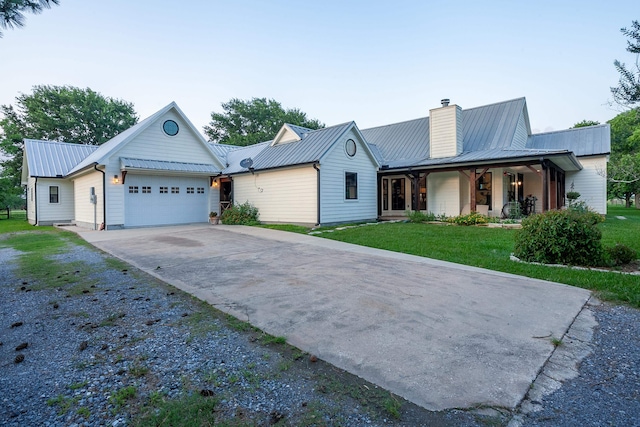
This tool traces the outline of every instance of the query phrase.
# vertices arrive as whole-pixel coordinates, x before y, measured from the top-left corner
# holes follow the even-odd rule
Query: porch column
[[[412,178],[413,192],[413,207],[415,211],[419,211],[419,185],[420,175],[418,172],[417,174],[413,174]]]
[[[541,173],[542,179],[542,212],[548,211],[549,207],[549,191],[548,187],[549,179],[549,169],[547,165],[546,161],[542,161],[541,168],[542,166],[542,175]]]
[[[381,217],[382,213],[382,199],[383,195],[382,190],[382,177],[379,173],[377,176],[377,195],[378,193],[377,199],[378,203],[377,204],[377,213],[378,217]]]
[[[476,202],[476,196],[475,187],[477,178],[476,177],[476,172],[475,168],[474,168],[470,170],[470,175],[469,179],[470,185],[470,212],[475,212],[477,207]]]

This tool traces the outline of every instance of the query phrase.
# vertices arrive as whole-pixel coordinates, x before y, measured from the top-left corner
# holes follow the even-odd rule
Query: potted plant
[[[219,220],[219,218],[217,212],[213,211],[209,213],[209,222],[212,224],[218,224]]]

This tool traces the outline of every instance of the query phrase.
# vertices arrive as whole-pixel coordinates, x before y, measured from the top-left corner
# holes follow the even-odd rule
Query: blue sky
[[[360,129],[423,117],[446,97],[464,109],[525,96],[534,132],[564,129],[585,118],[605,122],[620,112],[607,104],[611,98],[609,88],[617,84],[618,75],[612,64],[615,58],[630,64],[635,58],[625,51],[626,39],[619,31],[640,16],[637,0],[631,1],[347,1],[267,1],[61,0],[60,5],[37,15],[28,15],[25,28],[5,31],[0,43],[0,104],[12,104],[20,93],[29,93],[33,85],[48,84],[89,87],[107,96],[131,101],[142,119],[175,100],[199,130],[208,123],[211,111],[221,111],[221,104],[231,98],[274,97],[287,108],[296,107],[329,125],[355,120]]]

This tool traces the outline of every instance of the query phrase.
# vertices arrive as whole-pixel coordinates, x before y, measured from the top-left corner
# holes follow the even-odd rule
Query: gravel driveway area
[[[51,262],[61,265],[55,288],[16,274],[20,251],[0,247],[0,424],[10,426],[120,426],[136,424],[142,415],[158,412],[159,402],[176,401],[192,395],[217,402],[210,417],[237,425],[378,426],[463,426],[508,425],[515,414],[500,408],[488,408],[431,412],[403,400],[375,386],[297,350],[215,310],[200,301],[97,250],[69,242],[61,253],[51,257]],[[578,376],[540,402],[543,410],[519,417],[518,426],[640,426],[640,311],[627,307],[604,304],[592,307],[598,323],[592,343],[593,351],[581,364]]]

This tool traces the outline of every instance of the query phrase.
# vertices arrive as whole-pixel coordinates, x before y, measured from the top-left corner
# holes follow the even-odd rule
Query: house
[[[581,199],[597,212],[606,213],[606,166],[610,149],[609,124],[532,135],[525,98],[520,98],[465,110],[444,100],[441,107],[430,110],[428,117],[362,130],[353,121],[317,130],[284,124],[273,140],[246,147],[207,143],[174,102],[99,147],[46,141],[25,140],[23,183],[27,188],[28,218],[32,224],[72,222],[84,227],[112,229],[116,228],[206,222],[209,211],[221,212],[233,204],[248,202],[259,208],[261,221],[308,224],[325,224],[404,216],[409,209],[451,216],[473,211],[499,217],[514,201],[532,213],[565,207],[565,193],[571,189],[581,194]]]

